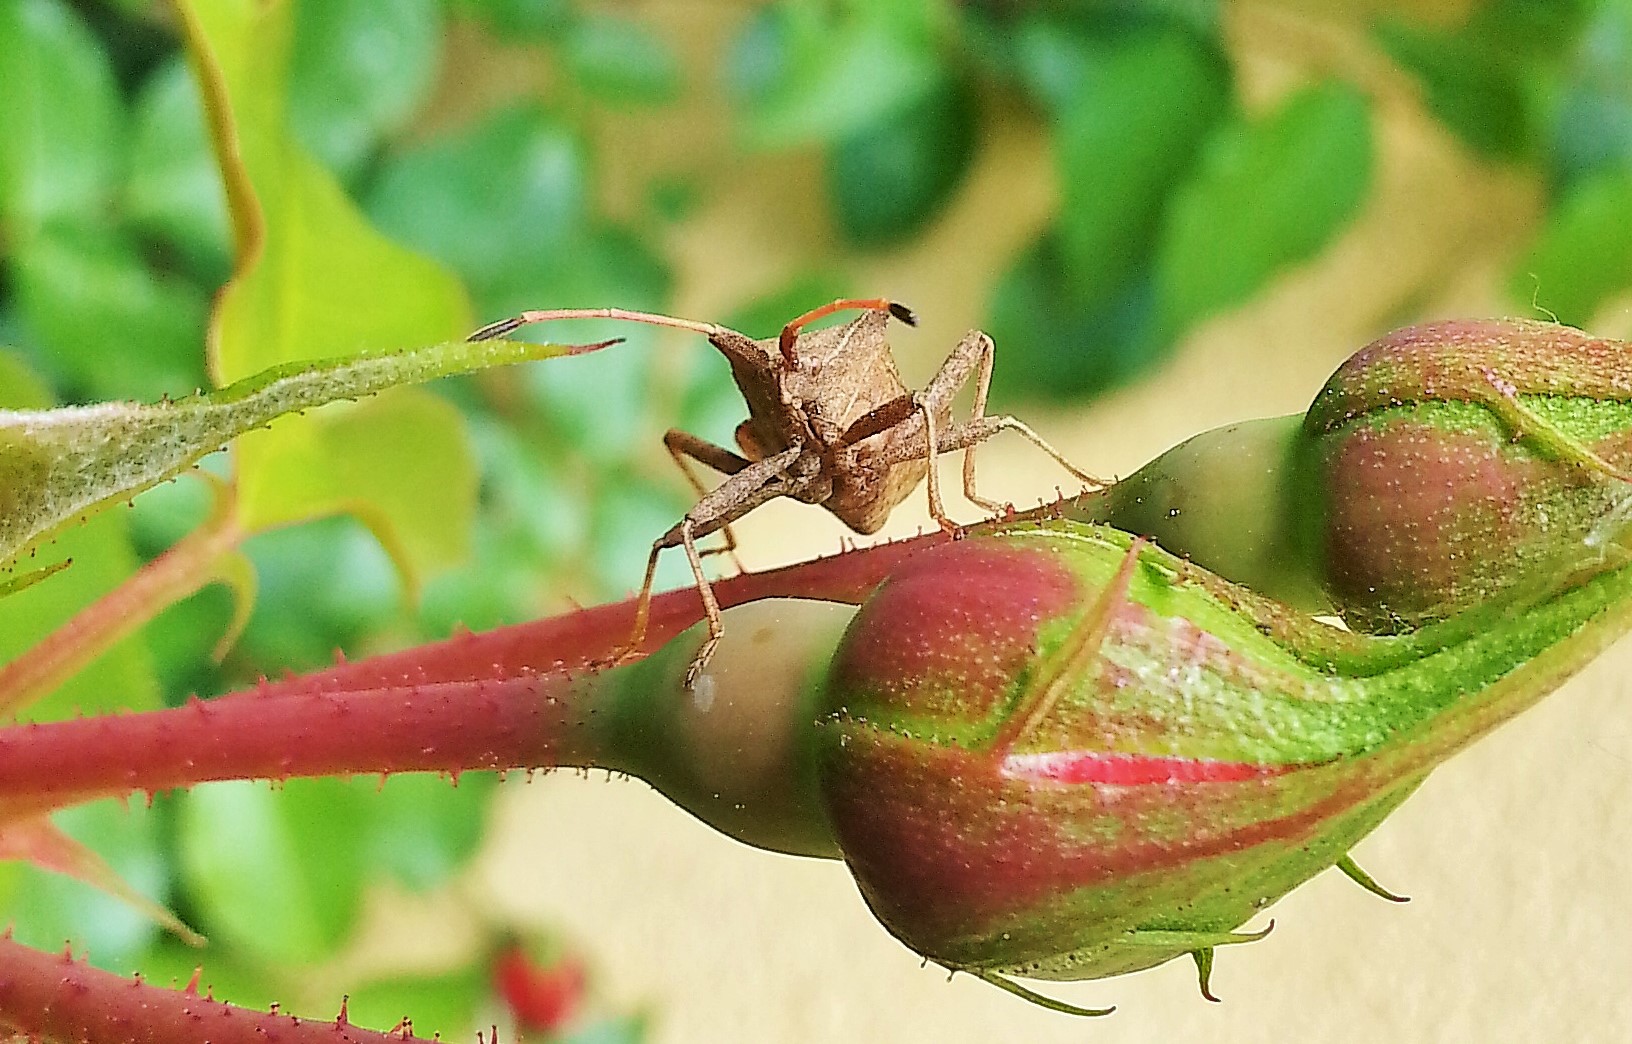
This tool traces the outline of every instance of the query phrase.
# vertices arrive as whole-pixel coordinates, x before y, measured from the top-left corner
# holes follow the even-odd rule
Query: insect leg
[[[939,443],[939,451],[946,452],[971,448],[1006,430],[1020,434],[1078,479],[1095,488],[1105,488],[1113,483],[1095,477],[1079,469],[1026,424],[1011,415],[982,416],[953,427],[944,434]],[[972,490],[966,490],[971,500],[985,507],[989,507],[995,503],[975,496]]]
[[[684,678],[684,688],[690,690],[699,674],[709,661],[724,635],[723,619],[719,605],[702,567],[701,557],[696,545],[691,521],[687,519],[681,522],[680,534],[684,550],[693,573],[706,615],[709,636],[699,648],[687,668]]]
[[[695,461],[724,475],[733,475],[748,467],[751,461],[725,448],[678,429],[670,429],[663,437],[664,445],[700,500],[708,495],[708,491],[687,460]],[[724,537],[724,547],[702,551],[704,555],[722,551],[730,555],[738,571],[743,571],[742,564],[735,554],[737,543],[729,524],[720,527]]]
[[[925,473],[929,512],[943,532],[955,534],[961,529],[946,513],[940,494],[936,463],[939,451],[934,420],[934,412],[928,404],[915,398],[914,404],[923,417],[924,427],[923,455],[929,462]]]
[[[614,666],[640,657],[649,623],[655,573],[659,556],[665,548],[673,545],[666,542],[668,534],[665,536],[654,542],[650,550],[640,591],[637,599],[634,622],[629,636],[624,643],[609,655],[609,662]]]
[[[646,641],[657,559],[664,549],[680,546],[685,548],[708,620],[710,637],[687,670],[687,685],[697,677],[724,631],[717,600],[702,568],[694,540],[717,531],[766,502],[798,491],[796,484],[787,476],[787,469],[805,449],[797,444],[771,458],[749,464],[700,499],[677,524],[653,543],[637,603],[635,620],[628,640],[608,658],[613,665],[639,658]]]
[[[1094,487],[1105,487],[1107,483],[1080,470],[1026,425],[1011,416],[987,417],[986,409],[996,350],[990,337],[979,331],[971,331],[959,342],[919,396],[921,402],[944,415],[956,395],[973,375],[975,379],[975,399],[970,421],[946,431],[937,446],[939,453],[965,449],[962,472],[964,492],[970,501],[990,511],[1000,511],[1004,505],[980,496],[975,488],[975,450],[979,443],[1003,430],[1014,430],[1024,436],[1077,478]]]
[[[984,418],[995,357],[995,347],[990,337],[982,333],[977,336],[967,335],[953,351],[953,358],[957,357],[967,344],[971,345],[978,358],[975,396],[970,418]],[[973,444],[964,452],[962,464],[962,479],[965,495],[972,502],[992,512],[1001,511],[1003,506],[978,496],[975,487],[975,453],[978,444]]]

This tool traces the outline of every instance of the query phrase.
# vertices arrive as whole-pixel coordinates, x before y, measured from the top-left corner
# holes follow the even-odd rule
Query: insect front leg
[[[750,466],[751,461],[725,448],[682,430],[669,429],[663,437],[664,445],[700,500],[710,492],[687,461],[695,461],[724,475],[734,475]],[[732,528],[723,524],[720,528],[724,538],[724,546],[701,551],[703,555],[724,552],[730,555],[738,571],[744,570],[735,553],[737,545]]]
[[[788,476],[788,469],[804,450],[798,444],[766,460],[750,463],[703,496],[676,525],[653,543],[636,606],[635,620],[628,640],[608,658],[613,665],[643,656],[649,623],[656,565],[662,550],[678,546],[684,547],[706,615],[709,636],[686,671],[685,684],[689,689],[724,635],[723,620],[718,602],[702,568],[701,556],[694,541],[721,529],[766,502],[798,491]]]
[[[942,448],[938,440],[935,414],[919,395],[903,394],[876,407],[852,423],[833,443],[834,448],[849,447],[874,436],[889,433],[889,446],[881,451],[878,462],[887,467],[895,467],[910,461],[928,460],[925,476],[929,513],[945,533],[956,533],[962,528],[947,515],[941,497],[934,461]],[[917,427],[910,426],[916,420]]]

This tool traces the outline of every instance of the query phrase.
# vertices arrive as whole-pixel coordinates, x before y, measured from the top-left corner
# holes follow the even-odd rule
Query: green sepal
[[[1410,901],[1410,897],[1396,894],[1383,887],[1357,864],[1350,855],[1344,855],[1333,865],[1346,876],[1368,892],[1394,903],[1405,903]]]
[[[1108,1015],[1115,1011],[1115,1007],[1096,1009],[1077,1006],[1052,998],[1023,986],[1009,978],[991,971],[975,968],[955,968],[954,971],[963,971],[989,984],[1046,1009],[1062,1013],[1087,1017],[1098,1017]]]
[[[1245,944],[1260,941],[1269,935],[1274,927],[1273,919],[1265,928],[1257,932],[1199,931],[1152,929],[1136,929],[1127,933],[1126,944],[1161,949],[1179,949],[1193,952],[1225,945]]]
[[[1212,993],[1210,987],[1210,979],[1214,963],[1215,948],[1207,947],[1199,950],[1192,951],[1191,955],[1197,965],[1199,989],[1204,999],[1216,1003],[1221,1002],[1220,998]]]

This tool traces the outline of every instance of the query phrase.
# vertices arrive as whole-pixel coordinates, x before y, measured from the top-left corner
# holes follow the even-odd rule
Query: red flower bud
[[[1620,535],[1632,497],[1626,465],[1632,458],[1632,346],[1555,324],[1517,320],[1464,320],[1428,324],[1395,332],[1354,355],[1328,382],[1307,414],[1303,431],[1315,459],[1324,509],[1319,539],[1327,589],[1354,627],[1391,632],[1452,616],[1528,580],[1566,575],[1576,566],[1600,559]]]
[[[1359,637],[1282,612],[1209,576],[1117,531],[1056,522],[926,550],[895,572],[859,611],[833,661],[822,720],[821,789],[834,835],[872,911],[907,946],[934,960],[1038,1000],[1005,976],[1084,980],[1139,970],[1189,952],[1207,975],[1215,947],[1262,937],[1239,927],[1312,874],[1336,865],[1367,883],[1345,855],[1448,754],[1543,694],[1626,623],[1600,611],[1632,581],[1610,572],[1523,616],[1495,606],[1487,617],[1427,631],[1410,642]]]
[[[1618,550],[1632,500],[1632,346],[1555,324],[1518,320],[1455,320],[1401,329],[1362,349],[1334,373],[1306,415],[1232,425],[1195,436],[1111,488],[1082,496],[1066,513],[1150,536],[1163,546],[1258,592],[1307,610],[1338,612],[1354,630],[1391,634],[1448,618],[1518,587],[1540,596],[1579,567],[1594,568]]]
[[[495,991],[510,1011],[521,1029],[546,1033],[558,1033],[573,1019],[581,1008],[585,993],[587,976],[582,962],[572,956],[565,956],[548,965],[541,965],[517,942],[503,947],[495,957],[492,972]]]

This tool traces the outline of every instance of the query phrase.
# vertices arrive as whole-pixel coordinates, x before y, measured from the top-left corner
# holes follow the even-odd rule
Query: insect
[[[727,550],[735,546],[728,526],[759,506],[782,496],[824,507],[857,533],[870,535],[882,527],[892,510],[926,480],[930,514],[946,532],[959,531],[944,509],[932,461],[941,453],[964,449],[963,488],[970,501],[995,514],[1005,506],[976,494],[973,448],[1001,431],[1012,430],[1030,440],[1077,478],[1097,488],[1107,484],[1076,468],[1026,425],[1013,417],[985,415],[994,354],[993,340],[979,330],[966,333],[922,391],[912,392],[901,380],[885,335],[890,317],[914,326],[917,318],[907,307],[884,299],[840,299],[787,322],[777,339],[757,340],[715,324],[616,308],[528,311],[477,329],[470,340],[500,338],[525,325],[553,320],[603,318],[670,326],[703,334],[727,358],[750,415],[734,432],[739,453],[680,430],[666,431],[663,442],[700,498],[690,511],[652,544],[630,639],[614,659],[625,659],[639,650],[647,629],[655,568],[663,549],[684,548],[707,614],[709,635],[687,670],[686,686],[693,683],[724,635],[720,609],[703,570],[697,539],[724,530]],[[953,421],[952,399],[974,377],[974,410],[969,420]],[[845,325],[801,333],[805,326],[834,313],[859,308],[863,314]],[[689,463],[696,462],[727,476],[718,486],[707,490]]]

